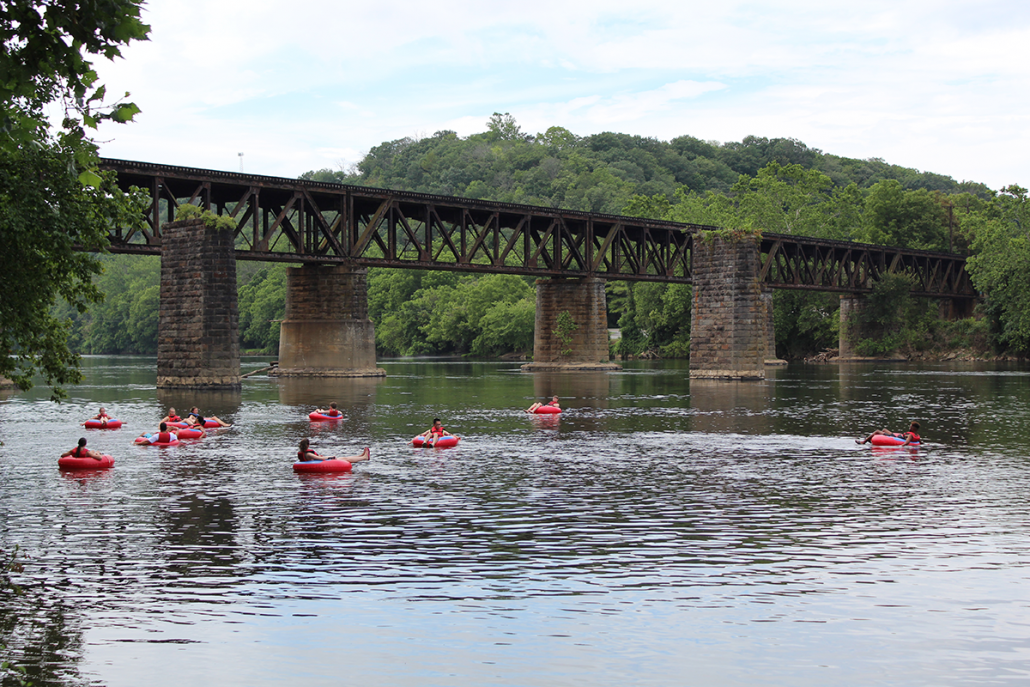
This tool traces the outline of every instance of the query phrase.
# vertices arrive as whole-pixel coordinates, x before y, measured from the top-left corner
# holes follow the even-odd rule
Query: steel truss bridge
[[[692,284],[692,248],[700,233],[712,227],[407,192],[109,159],[102,159],[101,168],[116,172],[120,188],[138,187],[151,193],[143,230],[116,229],[110,236],[110,252],[160,255],[163,224],[173,221],[177,205],[190,203],[236,219],[236,258],[247,260],[356,265],[530,275],[541,277],[586,277]],[[763,234],[760,247],[760,281],[772,288],[865,293],[884,275],[902,273],[914,278],[913,294],[926,297],[975,298],[963,256],[780,234]]]

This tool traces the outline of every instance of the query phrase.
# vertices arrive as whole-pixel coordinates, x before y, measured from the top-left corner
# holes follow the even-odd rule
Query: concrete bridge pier
[[[348,265],[320,266],[312,263],[288,269],[285,319],[281,322],[278,376],[293,377],[372,377],[385,376],[385,371],[376,366],[374,327],[367,314],[367,269]]]
[[[842,295],[840,299],[839,320],[839,343],[838,358],[842,360],[851,360],[859,358],[854,348],[854,342],[861,336],[854,319],[866,306],[865,295]]]
[[[697,238],[694,243],[693,268],[694,281],[691,326],[690,379],[765,379],[765,362],[768,345],[768,315],[770,311],[759,281],[759,247],[757,238],[726,239],[708,234]]]
[[[239,345],[236,270],[232,231],[222,231],[210,228],[198,219],[165,224],[162,231],[157,378],[157,388],[218,389],[237,389],[241,386]]]
[[[949,298],[940,300],[940,314],[942,318],[947,320],[952,321],[974,317],[975,311],[976,300],[971,298]]]
[[[605,280],[598,277],[537,279],[533,362],[522,366],[524,371],[545,370],[619,370],[622,366],[609,362],[609,355],[605,287]]]
[[[780,366],[787,365],[787,361],[777,358],[776,351],[776,342],[774,320],[774,309],[773,290],[768,287],[762,287],[762,299],[765,310],[766,344],[766,350],[764,360],[764,365],[769,366]]]

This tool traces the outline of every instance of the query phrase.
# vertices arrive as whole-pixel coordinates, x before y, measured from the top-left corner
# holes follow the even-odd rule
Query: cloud
[[[811,1],[695,3],[527,0],[517,5],[448,0],[430,4],[388,0],[376,4],[307,0],[284,12],[269,0],[153,0],[145,6],[153,40],[127,48],[124,60],[97,66],[110,92],[129,90],[143,110],[136,124],[103,129],[105,155],[235,169],[242,149],[250,171],[291,176],[312,168],[338,165],[337,154],[350,155],[392,139],[448,128],[465,135],[483,130],[491,112],[510,112],[532,133],[559,124],[582,136],[606,130],[664,138],[687,134],[708,140],[739,140],[748,134],[793,137],[832,153],[858,157],[880,156],[892,162],[999,185],[1029,181],[1019,151],[1030,128],[1030,6],[988,0],[981,3],[876,0],[848,6]]]

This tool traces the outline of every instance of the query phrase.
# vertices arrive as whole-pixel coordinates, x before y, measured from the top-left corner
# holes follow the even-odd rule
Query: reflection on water
[[[297,377],[282,377],[277,379],[280,403],[287,405],[308,407],[314,402],[324,408],[331,402],[336,401],[340,408],[362,408],[375,403],[377,391],[386,379],[382,377],[341,378],[329,378],[321,379]]]
[[[220,417],[229,423],[239,409],[242,400],[241,391],[237,390],[215,390],[211,389],[197,390],[171,389],[157,389],[157,398],[160,405],[164,408],[175,407],[179,416],[185,416],[194,405],[199,408],[200,413],[208,417]]]
[[[23,578],[60,613],[47,637],[18,635],[9,623],[34,611],[0,612],[5,636],[41,668],[38,685],[92,680],[106,685],[285,682],[412,685],[699,684],[711,685],[982,684],[1019,680],[1027,673],[1027,589],[1030,375],[1018,367],[781,367],[762,383],[689,382],[682,364],[633,363],[611,374],[527,374],[503,363],[386,361],[386,379],[320,380],[250,378],[235,397],[157,394],[152,359],[94,358],[73,402],[54,407],[39,390],[0,402],[0,547],[18,544],[31,555]],[[131,438],[155,422],[168,406],[197,405],[234,422],[235,427],[168,449],[131,446]],[[89,432],[90,446],[117,456],[116,469],[80,474],[58,472],[55,457],[82,433],[77,425],[98,402],[113,407],[127,429]],[[344,475],[295,475],[290,468],[296,443],[306,436],[321,453],[349,454],[371,445],[373,460]],[[852,439],[879,426],[902,428],[913,418],[924,422],[925,447],[899,450],[857,447]],[[435,417],[466,440],[454,450],[412,449],[406,441]],[[306,413],[335,399],[347,417],[342,423],[311,423]],[[524,408],[557,392],[566,410],[558,417],[527,415]]]

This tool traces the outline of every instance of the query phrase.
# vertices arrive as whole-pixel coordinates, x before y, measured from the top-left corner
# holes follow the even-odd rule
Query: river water
[[[59,407],[42,388],[0,399],[0,548],[19,547],[25,596],[5,599],[0,627],[14,657],[30,663],[37,684],[170,685],[174,684],[471,686],[642,685],[1026,685],[1030,677],[1030,371],[1004,365],[876,366],[801,366],[770,370],[764,383],[688,382],[685,363],[629,363],[621,373],[526,374],[514,364],[441,361],[383,361],[385,380],[245,380],[241,393],[168,393],[156,390],[153,358],[87,357],[85,382]],[[204,439],[165,449],[131,445],[172,406],[194,405],[235,424]],[[322,453],[348,455],[370,445],[373,460],[344,475],[295,475],[290,458],[304,436]],[[115,469],[93,474],[60,473],[55,459],[85,433],[91,446],[116,456]],[[919,419],[926,444],[917,450],[858,448],[852,438],[881,426],[902,429]],[[436,417],[464,439],[457,449],[423,450],[405,444]],[[85,431],[77,426],[103,404],[127,425],[118,431]],[[557,418],[529,416],[522,409],[556,392],[567,410]],[[335,425],[310,423],[307,412],[335,399],[348,419]]]

